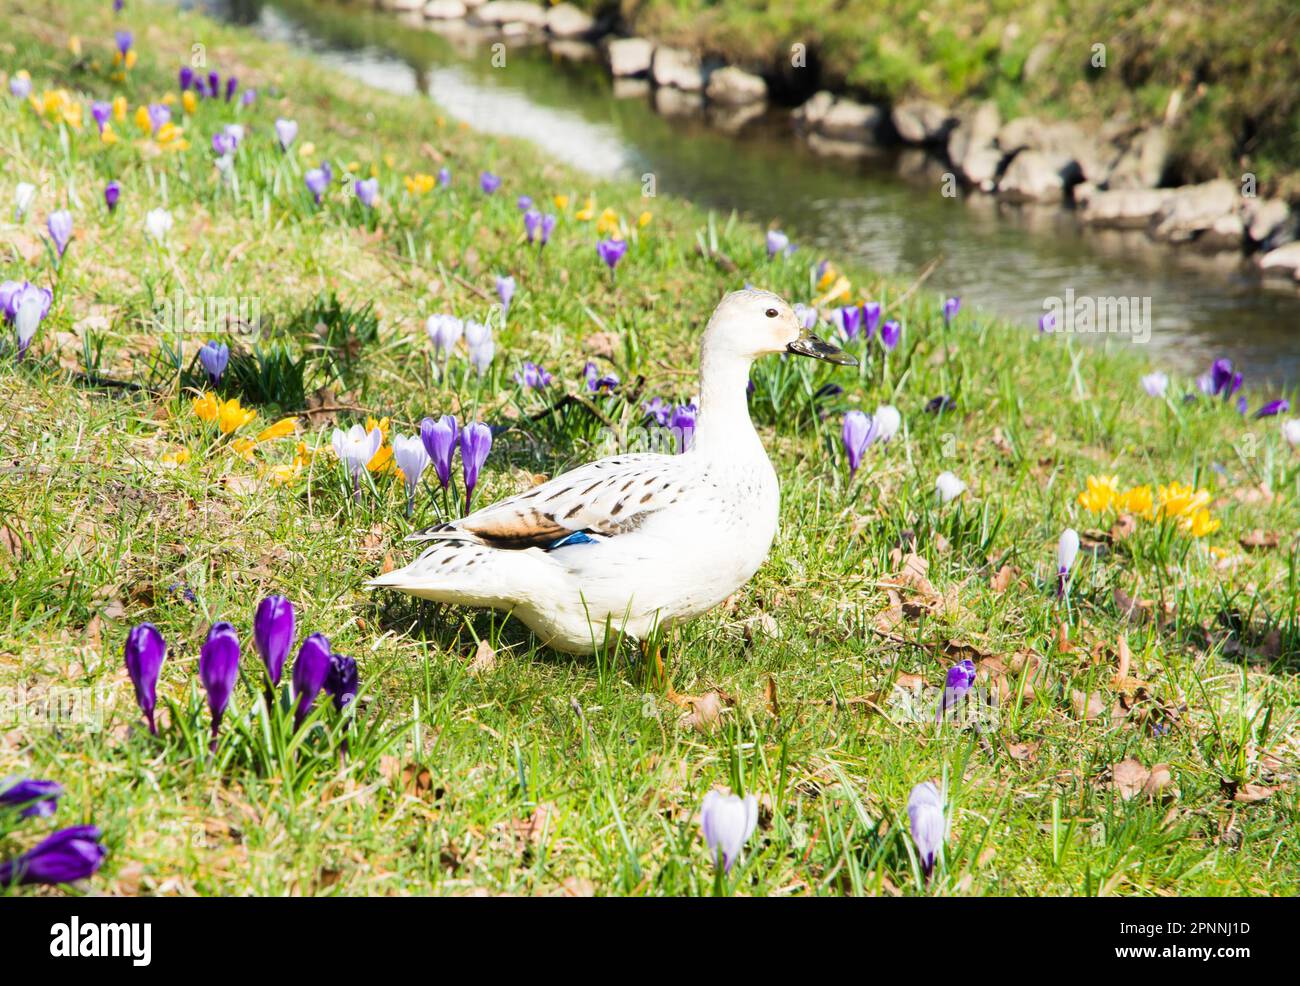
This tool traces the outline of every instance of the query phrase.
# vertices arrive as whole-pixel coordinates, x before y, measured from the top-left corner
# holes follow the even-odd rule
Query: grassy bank
[[[1138,121],[1159,123],[1175,95],[1181,102],[1172,129],[1175,171],[1183,182],[1254,172],[1269,186],[1293,197],[1300,192],[1293,175],[1300,169],[1300,100],[1293,82],[1300,68],[1300,9],[1286,0],[1263,0],[1232,6],[1205,0],[1189,3],[1131,3],[1124,0],[985,0],[893,0],[870,4],[847,4],[832,0],[714,3],[709,0],[623,0],[620,10],[633,31],[760,68],[789,65],[791,44],[806,44],[828,88],[846,87],[874,100],[921,94],[951,105],[970,98],[996,99],[1005,116],[1040,114],[1100,123],[1125,114]],[[1094,65],[1094,45],[1105,45],[1105,67]]]
[[[715,786],[759,797],[759,828],[724,887],[743,894],[1293,894],[1300,890],[1296,786],[1300,576],[1295,539],[1300,461],[1272,418],[1257,420],[1175,378],[1164,400],[1143,392],[1144,352],[1022,332],[964,308],[947,321],[936,297],[855,269],[826,275],[806,250],[768,258],[761,227],[619,184],[597,185],[517,144],[447,124],[427,101],[382,95],[233,29],[162,7],[71,0],[56,7],[0,0],[9,33],[2,48],[3,275],[52,290],[52,305],[21,362],[8,335],[0,376],[6,415],[0,430],[0,774],[54,779],[65,789],[55,818],[22,820],[0,808],[0,857],[10,858],[59,825],[98,824],[109,855],[85,887],[100,893],[712,893],[716,879],[697,830],[700,799]],[[751,410],[782,481],[781,530],[767,565],[732,601],[665,640],[663,674],[627,646],[577,660],[543,650],[511,620],[366,593],[363,580],[412,556],[403,535],[456,510],[427,473],[408,521],[402,482],[380,458],[356,497],[330,448],[331,428],[387,418],[385,447],[427,415],[486,421],[497,431],[474,502],[517,492],[648,428],[643,403],[691,399],[697,334],[721,294],[748,281],[822,308],[871,299],[902,326],[897,349],[857,338],[858,371],[776,359],[756,368]],[[341,712],[325,698],[300,730],[283,693],[267,708],[250,630],[256,601],[275,591],[296,603],[300,637],[317,630],[359,663],[361,693]],[[201,643],[213,621],[230,620],[245,643],[241,677],[214,749],[197,668]],[[129,628],[147,619],[167,638],[156,738],[145,728],[120,656]],[[951,828],[945,858],[927,882],[906,834],[908,790],[927,778],[944,785]],[[480,375],[462,350],[436,360],[423,321],[440,311],[496,322],[496,355]],[[850,477],[839,435],[846,411],[897,405],[904,429]],[[984,695],[976,726],[933,722],[947,667],[971,659]],[[180,100],[175,70],[202,43],[210,70],[240,80],[233,99]],[[1056,595],[1056,540],[1066,526],[1083,531],[1084,548],[1063,598]],[[525,193],[558,221],[545,248],[528,245],[516,199]],[[195,356],[209,337],[231,345],[230,364],[214,389]],[[227,170],[215,168],[212,136],[233,122],[246,128]],[[62,258],[47,244],[46,218],[66,208],[75,232]],[[113,65],[114,30],[130,28],[138,61],[126,72]],[[556,378],[540,392],[515,383],[524,361],[541,362]],[[88,102],[125,98],[106,143]],[[614,273],[597,259],[596,241],[619,236],[630,246]],[[934,480],[948,470],[969,484],[958,499],[939,505]],[[6,94],[16,71],[30,72],[40,108]],[[26,218],[9,223],[17,181],[38,186]],[[584,386],[587,361],[621,379],[613,394]],[[342,178],[376,177],[377,204],[367,208]],[[304,179],[327,159],[335,177],[316,202]],[[1205,490],[1204,513],[1174,501],[1173,482]],[[502,325],[495,278],[508,274],[518,286]],[[148,108],[169,95],[172,131],[150,124]],[[1124,503],[1097,486],[1079,503],[1090,478],[1114,475]],[[283,153],[273,123],[292,118],[299,134]],[[153,209],[173,217],[165,238],[145,232]],[[110,179],[123,186],[115,212],[100,197]],[[1251,412],[1273,396],[1245,383]],[[503,179],[493,195],[479,186],[483,170]]]

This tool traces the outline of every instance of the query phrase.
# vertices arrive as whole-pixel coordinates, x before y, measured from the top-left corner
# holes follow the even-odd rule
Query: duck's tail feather
[[[366,583],[371,587],[389,588],[414,596],[440,602],[474,606],[508,608],[525,599],[540,586],[550,585],[557,575],[544,553],[529,551],[505,551],[485,545],[472,538],[441,537],[437,539],[415,560],[403,568],[379,576]]]

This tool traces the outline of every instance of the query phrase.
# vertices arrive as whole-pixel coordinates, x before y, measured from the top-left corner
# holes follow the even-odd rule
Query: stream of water
[[[764,225],[776,219],[808,255],[855,258],[883,272],[910,278],[937,256],[943,259],[927,285],[1035,329],[1046,299],[1064,296],[1150,299],[1149,342],[1135,325],[1107,336],[1107,345],[1145,345],[1150,365],[1199,373],[1215,356],[1228,355],[1253,380],[1300,384],[1300,293],[1292,286],[1262,282],[1242,258],[1155,245],[1142,234],[1083,230],[1066,210],[1007,208],[986,197],[955,199],[941,196],[934,163],[890,152],[855,162],[818,157],[796,138],[780,110],[747,125],[736,134],[722,132],[703,117],[659,116],[645,93],[624,98],[599,64],[559,58],[543,47],[510,49],[506,69],[492,67],[490,42],[440,33],[419,19],[305,0],[208,0],[212,15],[250,25],[262,35],[309,51],[319,60],[376,87],[399,93],[424,92],[449,114],[482,131],[530,139],[555,157],[599,177],[655,175],[658,193],[684,196],[707,208],[740,212]]]

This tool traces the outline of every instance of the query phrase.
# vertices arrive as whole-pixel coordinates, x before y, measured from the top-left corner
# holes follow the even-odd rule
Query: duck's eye
[[[771,318],[776,318],[779,312],[774,308],[770,308],[766,310],[766,317]]]

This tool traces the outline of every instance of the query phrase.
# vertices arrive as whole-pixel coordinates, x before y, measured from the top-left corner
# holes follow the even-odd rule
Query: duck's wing
[[[690,484],[686,457],[645,453],[616,456],[591,462],[534,488],[481,509],[460,520],[410,534],[408,540],[424,541],[468,538],[491,547],[515,551],[535,547],[550,549],[591,539],[616,536],[636,529],[651,515],[677,502]]]

